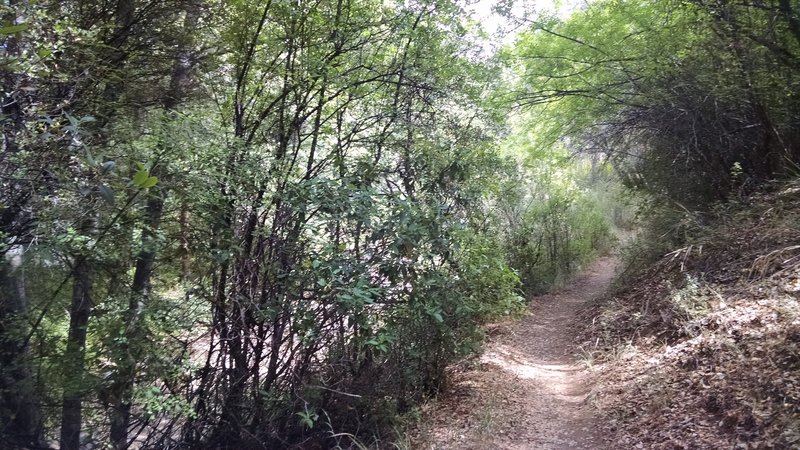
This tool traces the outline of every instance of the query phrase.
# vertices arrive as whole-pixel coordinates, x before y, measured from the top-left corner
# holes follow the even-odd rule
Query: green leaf
[[[319,417],[317,413],[310,411],[306,410],[306,411],[296,413],[300,418],[300,423],[309,429],[314,427],[315,422],[317,421]]]
[[[97,160],[94,157],[91,152],[87,147],[85,150],[86,158],[90,165],[94,165],[97,164]]]
[[[141,185],[141,187],[146,189],[154,187],[158,182],[158,178],[154,176],[149,176]]]
[[[11,25],[0,28],[0,35],[9,35],[19,33],[28,29],[30,25],[23,23],[21,24]]]
[[[441,313],[437,311],[430,311],[429,314],[437,323],[443,323],[444,321],[443,317]]]
[[[139,187],[143,187],[144,183],[149,179],[149,172],[145,170],[140,169],[140,170],[136,172],[136,173],[132,179],[133,184]]]
[[[70,127],[71,125],[76,131],[79,124],[79,121],[73,116],[67,112],[64,112],[64,114],[70,123]]]

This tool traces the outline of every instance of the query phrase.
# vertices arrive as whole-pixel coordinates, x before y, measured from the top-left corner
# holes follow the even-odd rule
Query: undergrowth
[[[646,448],[798,448],[800,444],[800,244],[800,181],[777,185],[769,192],[717,205],[706,213],[684,214],[680,223],[673,225],[683,233],[679,240],[654,242],[634,241],[624,254],[628,258],[616,290],[584,313],[588,326],[581,336],[580,357],[597,372],[599,388],[592,401],[608,418],[608,427],[620,449],[642,444]],[[658,253],[661,245],[661,256],[647,265],[645,253]]]

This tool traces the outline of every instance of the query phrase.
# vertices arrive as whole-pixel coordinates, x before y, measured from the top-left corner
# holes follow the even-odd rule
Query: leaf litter
[[[592,401],[605,418],[603,425],[613,448],[681,449],[773,449],[800,448],[800,244],[800,195],[792,189],[757,197],[737,211],[728,212],[696,236],[692,245],[671,253],[626,286],[581,313],[586,325],[579,338],[580,346],[589,349],[595,364],[596,391]]]

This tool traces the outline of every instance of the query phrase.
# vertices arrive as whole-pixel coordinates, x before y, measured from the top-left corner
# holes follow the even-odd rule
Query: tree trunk
[[[0,238],[0,324],[0,422],[0,446],[41,446],[43,439],[42,418],[39,398],[32,378],[27,339],[20,339],[18,327],[22,327],[28,311],[26,288],[22,265],[25,245],[31,242],[33,224],[29,204],[34,189],[26,183],[16,181],[18,168],[11,164],[2,164],[3,189],[0,194]],[[0,98],[0,113],[4,116],[0,160],[14,159],[11,155],[19,151],[18,139],[24,131],[25,109],[19,89],[22,74],[5,65],[2,72],[3,94]],[[6,63],[20,58],[20,44],[15,34],[3,36]],[[15,24],[25,20],[18,17],[19,0],[7,0],[5,13],[0,17],[4,24]]]
[[[141,240],[141,249],[137,257],[128,308],[125,315],[126,326],[124,344],[120,350],[121,366],[117,375],[117,382],[114,390],[115,396],[110,419],[110,437],[114,450],[120,450],[128,447],[128,431],[130,424],[133,391],[137,369],[137,363],[143,352],[135,346],[142,337],[141,322],[140,318],[143,304],[150,295],[151,275],[156,256],[156,236],[163,215],[164,201],[164,189],[155,186],[152,190],[146,205],[143,230]],[[187,39],[182,48],[176,53],[170,80],[169,91],[164,94],[162,104],[167,115],[175,110],[183,99],[191,76],[191,30],[196,26],[199,14],[198,5],[192,2],[187,2],[187,9],[184,23]],[[156,173],[160,176],[164,171]]]
[[[66,360],[65,365],[67,380],[64,390],[62,410],[61,435],[61,450],[78,450],[80,446],[80,435],[81,427],[84,372],[85,368],[85,347],[89,317],[91,312],[91,301],[92,285],[90,265],[85,256],[77,256],[73,273],[74,280],[70,313],[70,322],[65,356]]]
[[[156,232],[160,224],[163,213],[164,200],[159,191],[155,190],[148,200],[145,212],[145,224],[142,233],[142,247],[137,257],[128,308],[125,314],[125,338],[119,352],[121,362],[118,370],[116,384],[113,390],[116,395],[110,416],[110,437],[114,450],[127,448],[133,390],[137,367],[137,361],[141,359],[142,353],[139,342],[142,338],[141,321],[141,313],[143,305],[149,297],[152,271],[155,259]]]
[[[28,349],[19,339],[14,338],[16,322],[27,314],[28,307],[22,263],[23,251],[20,246],[8,252],[11,256],[6,255],[7,261],[0,261],[0,399],[4,407],[0,422],[4,424],[1,441],[14,446],[39,446],[42,442],[42,420],[38,398],[27,359]]]

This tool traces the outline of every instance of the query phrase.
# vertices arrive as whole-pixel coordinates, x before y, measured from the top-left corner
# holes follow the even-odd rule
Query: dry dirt
[[[574,343],[578,311],[587,303],[603,293],[611,282],[616,264],[615,258],[606,257],[596,261],[566,288],[558,292],[534,298],[527,314],[521,320],[496,325],[489,328],[490,338],[478,363],[466,370],[457,370],[452,376],[453,382],[446,397],[423,408],[423,420],[413,439],[413,448],[438,449],[532,449],[540,450],[573,449],[603,449],[605,445],[600,426],[587,399],[592,390],[589,374],[576,357]]]

